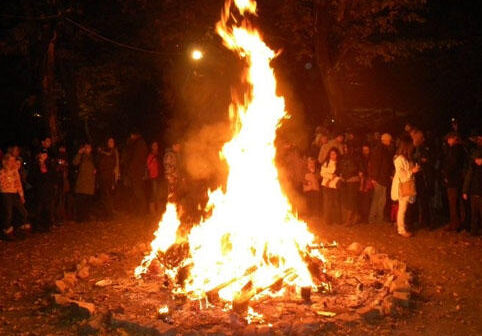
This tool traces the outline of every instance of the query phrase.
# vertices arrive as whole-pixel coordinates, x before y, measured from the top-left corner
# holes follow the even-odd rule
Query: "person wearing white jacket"
[[[340,194],[339,185],[341,181],[338,171],[338,163],[340,159],[340,152],[335,148],[331,148],[328,153],[327,159],[323,163],[321,167],[320,174],[322,180],[321,187],[322,185],[323,205],[323,215],[324,223],[329,225],[332,224],[337,224],[341,223],[341,215]]]
[[[402,139],[394,159],[395,173],[392,183],[391,192],[391,197],[393,201],[398,201],[399,205],[397,215],[397,230],[400,235],[407,238],[412,236],[412,233],[407,230],[405,220],[407,209],[409,204],[413,204],[415,201],[415,195],[409,196],[401,196],[400,184],[407,182],[414,178],[413,174],[416,174],[420,169],[419,165],[414,165],[412,159],[412,155],[414,148],[411,139]]]

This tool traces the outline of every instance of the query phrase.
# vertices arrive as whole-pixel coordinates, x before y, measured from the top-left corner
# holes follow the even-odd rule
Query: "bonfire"
[[[216,26],[216,30],[226,47],[236,53],[246,64],[245,72],[241,76],[249,89],[244,95],[244,102],[234,99],[229,109],[233,132],[231,140],[224,144],[219,156],[228,163],[229,172],[225,186],[209,193],[207,208],[209,216],[193,227],[187,235],[181,235],[177,230],[182,225],[176,204],[168,203],[151,246],[150,252],[135,271],[136,277],[143,277],[155,261],[161,268],[160,276],[166,277],[171,285],[172,293],[211,304],[219,303],[239,311],[247,311],[251,302],[268,297],[286,295],[286,291],[309,300],[309,293],[323,288],[324,259],[306,223],[298,218],[287,196],[281,188],[275,161],[276,151],[275,142],[277,130],[283,120],[288,117],[285,107],[284,98],[276,94],[276,80],[271,62],[278,54],[265,44],[259,31],[252,27],[249,18],[256,15],[256,2],[252,0],[227,0],[220,19]]]

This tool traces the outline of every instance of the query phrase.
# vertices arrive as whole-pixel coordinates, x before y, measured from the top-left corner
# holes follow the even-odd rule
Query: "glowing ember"
[[[231,1],[227,1],[221,18],[216,28],[226,47],[236,52],[247,64],[246,80],[250,88],[244,102],[233,102],[230,108],[234,131],[232,139],[225,144],[220,155],[228,163],[229,173],[225,192],[220,188],[209,194],[208,207],[212,214],[192,229],[187,238],[190,254],[182,264],[170,269],[166,268],[165,273],[174,284],[180,268],[188,265],[188,276],[175,292],[182,292],[192,299],[209,299],[209,294],[215,292],[220,299],[237,304],[242,304],[279,291],[277,284],[294,287],[298,289],[315,286],[304,258],[310,257],[322,261],[322,254],[311,254],[309,246],[313,244],[314,237],[308,230],[306,224],[294,215],[291,204],[283,193],[278,178],[278,173],[274,163],[276,152],[274,143],[280,122],[287,116],[283,97],[276,96],[276,80],[270,63],[276,55],[263,41],[258,31],[251,28],[247,20],[231,20]],[[180,224],[174,205],[169,204],[161,221],[150,253],[136,270],[136,277],[145,273],[153,259],[166,252],[179,239],[175,233]],[[257,4],[251,0],[234,0],[240,15],[255,14]]]
[[[161,315],[165,315],[169,313],[169,309],[167,305],[163,305],[165,306],[160,307],[158,311],[158,314]]]
[[[264,323],[264,317],[262,314],[258,313],[255,311],[250,307],[249,306],[247,313],[246,320],[248,324],[255,323]]]

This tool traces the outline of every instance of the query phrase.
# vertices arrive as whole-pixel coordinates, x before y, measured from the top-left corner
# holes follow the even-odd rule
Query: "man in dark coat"
[[[370,158],[368,173],[370,179],[373,185],[373,192],[370,210],[369,219],[369,223],[382,223],[384,219],[384,211],[387,199],[387,188],[391,183],[391,177],[393,173],[394,166],[393,165],[393,159],[394,153],[391,146],[392,138],[390,134],[386,133],[381,136],[381,143],[375,147]]]
[[[118,167],[118,153],[115,147],[115,142],[113,138],[109,138],[107,142],[107,148],[98,148],[98,166],[99,170],[98,177],[100,199],[105,218],[109,220],[112,219],[114,210],[113,201],[113,192],[116,182],[116,174]]]
[[[432,226],[433,212],[431,204],[431,200],[433,195],[434,183],[434,172],[433,163],[431,155],[431,150],[427,143],[423,131],[417,130],[412,133],[412,138],[415,148],[413,156],[413,161],[421,167],[421,171],[415,175],[416,190],[417,194],[415,204],[416,211],[418,212],[418,220],[416,220],[419,225],[424,225],[430,227]]]
[[[454,132],[450,132],[446,137],[446,139],[448,146],[444,157],[442,171],[446,187],[449,206],[450,222],[446,229],[448,231],[456,231],[460,226],[464,218],[464,213],[461,198],[464,173],[464,169],[466,157],[465,151],[463,147],[459,142],[458,134]]]
[[[127,144],[126,155],[124,159],[125,173],[135,198],[135,209],[138,214],[143,215],[147,214],[147,202],[145,190],[145,182],[144,178],[146,174],[146,163],[148,152],[148,148],[146,142],[138,131],[134,129],[131,134]]]

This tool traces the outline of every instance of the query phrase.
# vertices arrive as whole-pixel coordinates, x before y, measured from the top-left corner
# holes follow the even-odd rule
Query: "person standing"
[[[36,163],[33,165],[31,173],[29,175],[30,184],[32,185],[34,197],[34,204],[36,224],[35,224],[36,228],[42,231],[49,231],[54,223],[54,214],[55,190],[56,176],[55,169],[52,165],[49,159],[47,150],[43,149],[37,156]]]
[[[360,178],[362,175],[359,165],[360,160],[357,160],[355,155],[353,146],[351,144],[345,149],[345,154],[340,161],[340,175],[344,183],[343,182],[341,193],[343,201],[341,205],[344,211],[345,221],[345,225],[354,225],[359,221],[360,217],[358,211],[358,192],[360,188]]]
[[[322,163],[320,174],[322,178],[323,206],[323,215],[325,224],[339,224],[341,220],[340,193],[340,185],[341,179],[339,173],[339,167],[340,153],[335,147],[328,151],[328,158]]]
[[[463,198],[470,201],[471,217],[471,235],[479,235],[482,224],[482,150],[479,149],[474,152],[473,160],[467,173],[464,180],[463,191]]]
[[[99,170],[98,179],[100,199],[103,211],[105,216],[108,220],[112,219],[114,211],[113,198],[113,193],[119,174],[119,157],[117,149],[115,145],[115,141],[112,137],[107,140],[107,144],[106,148],[99,148],[98,153],[98,166]]]
[[[159,152],[159,147],[158,143],[154,141],[151,145],[151,150],[147,158],[147,165],[149,188],[149,211],[152,216],[157,216],[160,210],[160,197],[161,193],[160,182],[161,172],[162,166],[160,161]]]
[[[135,200],[135,212],[141,216],[146,214],[147,204],[145,190],[146,165],[146,161],[148,153],[148,146],[138,130],[133,130],[128,141],[125,162],[125,174],[128,180],[128,183],[132,190]]]
[[[392,137],[389,133],[384,133],[381,137],[381,143],[375,147],[369,161],[368,172],[373,188],[372,200],[370,208],[369,219],[369,223],[382,223],[384,219],[384,214],[387,198],[387,189],[391,182],[391,176],[393,172],[393,152],[391,147]]]
[[[58,149],[57,159],[56,166],[56,179],[57,191],[55,203],[55,216],[60,223],[66,220],[70,217],[71,213],[69,210],[70,201],[69,196],[70,189],[69,172],[69,165],[67,151],[65,145],[61,144]]]
[[[73,161],[73,165],[78,167],[78,173],[74,190],[76,197],[76,220],[81,222],[87,220],[91,216],[92,200],[95,191],[96,171],[92,154],[92,148],[90,144],[86,144],[80,148]]]
[[[15,157],[9,154],[5,154],[2,160],[2,167],[0,170],[0,194],[3,208],[2,211],[2,226],[3,234],[7,240],[13,239],[14,233],[14,229],[12,222],[14,209],[19,214],[20,220],[20,229],[26,231],[31,230],[31,226],[28,222],[28,214],[24,205],[25,201],[23,189],[20,176],[18,170],[18,166]]]
[[[408,138],[402,138],[394,160],[395,174],[392,182],[391,193],[391,197],[393,201],[398,201],[397,224],[397,231],[399,235],[408,238],[412,236],[412,233],[408,231],[406,223],[406,215],[409,204],[413,204],[415,201],[416,193],[414,175],[420,170],[420,166],[414,164],[412,157],[414,148],[413,145],[412,140]]]
[[[428,146],[423,132],[419,130],[412,132],[412,139],[414,146],[414,152],[413,156],[414,162],[420,166],[420,172],[414,176],[415,178],[417,194],[415,206],[417,213],[418,225],[431,228],[433,223],[432,222],[433,212],[431,202],[433,197],[434,183],[434,172],[431,154],[431,150]]]
[[[368,218],[370,209],[371,196],[373,189],[373,185],[368,175],[368,168],[370,159],[371,151],[371,147],[367,144],[362,145],[362,150],[360,164],[360,168],[362,173],[361,178],[360,184],[359,199],[359,212],[362,222],[364,223],[368,222]]]
[[[446,150],[443,162],[442,172],[447,192],[447,196],[449,205],[450,221],[449,225],[444,229],[448,231],[456,231],[460,226],[464,216],[461,198],[462,185],[463,183],[464,168],[466,157],[464,148],[459,142],[458,134],[454,132],[450,132],[446,137],[446,139],[448,146]]]

